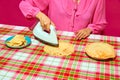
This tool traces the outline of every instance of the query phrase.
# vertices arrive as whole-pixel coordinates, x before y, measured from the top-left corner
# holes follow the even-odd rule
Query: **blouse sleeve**
[[[21,11],[26,18],[31,18],[35,17],[38,12],[43,11],[46,9],[47,9],[49,2],[49,0],[22,0],[19,5],[19,7]]]
[[[105,27],[107,22],[106,23],[105,10],[105,0],[98,0],[98,2],[94,13],[93,16],[94,14],[93,19],[91,23],[92,24],[87,25],[89,26],[87,27],[91,29],[93,34],[99,34],[103,31]]]

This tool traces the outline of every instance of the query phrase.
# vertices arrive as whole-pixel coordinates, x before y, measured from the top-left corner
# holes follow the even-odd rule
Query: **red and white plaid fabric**
[[[46,53],[45,53],[43,49],[45,44],[42,43],[35,39],[31,31],[26,27],[17,26],[7,25],[0,25],[0,80],[119,80],[120,78],[120,38],[118,37],[107,36],[97,35],[90,35],[89,38],[83,40],[77,41],[74,40],[74,35],[72,32],[58,31],[57,32],[59,39],[74,44],[75,48],[75,52],[72,54],[68,56],[64,57],[59,57],[51,56]],[[85,54],[84,49],[84,48],[87,43],[95,42],[96,41],[101,41],[106,42],[114,46],[117,53],[117,58],[116,56],[115,60],[105,61],[98,61],[90,58]],[[32,41],[31,45],[25,48],[21,49],[13,49],[6,47],[4,43],[7,38],[17,34],[22,34],[26,35],[30,37]]]

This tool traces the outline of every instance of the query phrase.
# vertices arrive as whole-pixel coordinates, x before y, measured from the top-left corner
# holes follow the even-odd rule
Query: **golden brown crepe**
[[[7,42],[7,45],[15,47],[19,46],[23,46],[26,45],[26,41],[24,35],[16,35],[12,38],[14,39],[11,39],[11,40]]]
[[[89,56],[95,59],[103,60],[111,58],[115,58],[116,54],[113,46],[107,43],[101,42],[94,42],[96,43],[92,43],[87,45],[86,44],[85,51],[87,54]]]
[[[74,52],[74,48],[73,44],[68,43],[59,41],[59,46],[57,47],[50,46],[46,45],[44,48],[44,51],[49,54],[53,56],[67,56],[73,53]]]

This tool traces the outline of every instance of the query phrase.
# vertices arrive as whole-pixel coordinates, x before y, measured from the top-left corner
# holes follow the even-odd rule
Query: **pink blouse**
[[[26,18],[34,18],[36,14],[40,11],[45,12],[45,14],[47,14],[52,21],[55,23],[56,27],[57,30],[72,31],[77,31],[84,28],[88,27],[89,28],[94,32],[92,33],[99,33],[99,35],[104,28],[106,24],[105,11],[105,0],[80,0],[80,3],[78,4],[76,3],[72,0],[22,0],[19,5],[20,9]],[[47,13],[46,12],[47,10]]]

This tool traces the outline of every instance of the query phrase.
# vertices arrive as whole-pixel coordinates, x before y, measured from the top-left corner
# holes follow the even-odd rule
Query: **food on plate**
[[[57,47],[55,47],[47,45],[44,47],[44,51],[50,55],[53,56],[67,56],[73,53],[74,51],[74,45],[66,42],[60,41],[59,42],[59,46]]]
[[[6,42],[7,45],[15,47],[20,46],[25,46],[27,42],[26,43],[25,36],[23,35],[15,35],[10,41]]]
[[[115,58],[116,56],[116,54],[113,46],[107,43],[101,42],[93,42],[95,43],[91,43],[87,45],[86,44],[85,51],[87,54],[89,56],[95,59],[102,60],[108,59],[111,58]]]

